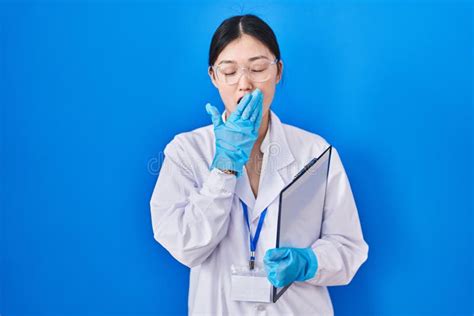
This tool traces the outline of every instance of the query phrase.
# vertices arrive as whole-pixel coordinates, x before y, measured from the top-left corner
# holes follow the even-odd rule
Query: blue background
[[[256,1],[246,4],[242,1],[214,2],[117,2],[107,1],[0,2],[1,118],[1,315],[143,315],[184,314],[187,310],[188,269],[173,259],[153,238],[149,202],[166,144],[178,133],[211,123],[203,105],[209,101],[223,110],[221,99],[207,76],[207,55],[212,34],[223,19],[241,13],[255,13],[268,22],[277,35],[286,69],[272,107],[283,121],[322,135],[338,149],[352,184],[370,256],[349,286],[329,288],[337,315],[470,315],[474,312],[473,301],[473,56],[473,2],[462,1]]]

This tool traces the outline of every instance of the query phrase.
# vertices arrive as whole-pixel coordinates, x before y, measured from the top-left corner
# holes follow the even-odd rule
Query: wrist
[[[318,267],[318,260],[316,255],[311,247],[306,248],[302,249],[305,253],[305,255],[307,262],[307,268],[304,279],[305,281],[314,277],[317,271]]]
[[[242,166],[237,162],[236,162],[230,157],[226,155],[222,154],[217,154],[214,158],[212,163],[211,164],[210,169],[216,168],[217,169],[224,173],[228,174],[232,174],[236,176],[237,178],[241,174],[243,166]]]
[[[224,173],[229,174],[231,174],[237,176],[237,172],[234,170],[229,169],[225,169],[217,168],[219,170]]]

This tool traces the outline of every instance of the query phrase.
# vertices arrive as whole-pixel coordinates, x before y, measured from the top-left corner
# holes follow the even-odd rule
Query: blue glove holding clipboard
[[[317,257],[311,248],[297,248],[283,247],[281,248],[275,248],[267,250],[264,257],[264,265],[267,275],[268,280],[276,287],[283,287],[295,281],[304,281],[313,278],[316,273],[318,265]]]

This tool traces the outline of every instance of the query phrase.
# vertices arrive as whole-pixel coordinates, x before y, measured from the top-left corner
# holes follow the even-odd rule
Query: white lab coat
[[[267,249],[274,248],[276,244],[276,229],[279,194],[301,168],[313,158],[320,155],[329,145],[321,136],[281,122],[275,113],[271,111],[269,128],[260,148],[264,154],[257,198],[253,195],[245,168],[241,178],[226,174],[216,169],[209,171],[215,152],[213,125],[209,125],[176,135],[164,150],[165,158],[150,202],[154,238],[178,261],[191,268],[188,301],[189,315],[333,315],[333,308],[327,286],[348,284],[368,255],[368,246],[363,237],[357,210],[348,179],[336,149],[332,151],[326,199],[321,227],[315,227],[310,233],[320,237],[312,246],[319,264],[315,277],[303,282],[295,282],[280,298],[276,303],[258,303],[234,301],[230,300],[231,279],[230,264],[248,265],[249,251],[249,240],[248,229],[245,223],[239,198],[247,204],[253,233],[261,212],[268,206],[267,214],[261,233],[256,252],[257,264],[263,265],[263,257]]]

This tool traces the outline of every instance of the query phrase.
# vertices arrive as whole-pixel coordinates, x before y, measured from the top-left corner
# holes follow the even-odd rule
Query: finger
[[[253,113],[259,109],[259,108],[263,103],[264,97],[262,92],[260,91],[262,90],[256,89],[258,90],[254,91],[255,95],[254,95],[253,99],[256,99],[255,102],[254,106],[250,109],[249,108],[248,119],[249,119],[252,117]]]
[[[249,118],[257,105],[260,101],[261,97],[261,91],[258,89],[256,89],[256,90],[252,92],[252,99],[247,107],[246,107],[241,116],[242,119],[249,119]]]
[[[279,262],[273,261],[264,260],[264,268],[268,276],[269,275],[275,275],[278,270],[279,272]]]
[[[283,259],[287,256],[287,249],[285,248],[274,248],[266,251],[264,258],[264,260],[270,263],[270,262],[279,261]]]
[[[263,117],[263,104],[262,107],[259,109],[258,109],[252,114],[251,121],[253,124],[253,130],[254,132],[258,132],[260,128]]]
[[[263,99],[262,102],[258,102],[257,106],[256,107],[250,116],[249,119],[251,122],[256,123],[257,119],[262,116],[263,110]]]
[[[254,131],[258,131],[260,128],[263,116],[263,110],[259,112],[254,124]]]
[[[267,272],[267,278],[273,286],[278,287],[278,283],[277,278],[278,280],[278,273],[274,270],[272,270]]]
[[[211,115],[211,117],[214,127],[216,127],[222,124],[222,119],[218,109],[209,103],[206,104],[206,109],[207,113]]]
[[[232,112],[232,113],[229,118],[230,118],[233,120],[237,119],[238,117],[242,115],[242,113],[245,109],[249,103],[252,98],[252,94],[250,93],[246,93],[239,103],[236,110]]]

